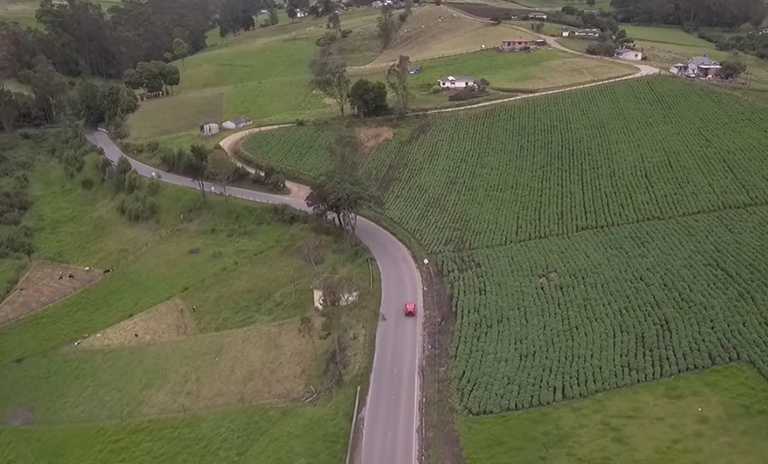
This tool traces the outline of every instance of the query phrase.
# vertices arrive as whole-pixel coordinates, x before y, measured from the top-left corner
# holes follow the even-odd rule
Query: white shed
[[[475,80],[469,76],[465,75],[465,76],[456,77],[450,76],[438,79],[438,84],[441,89],[461,89],[476,86]]]
[[[638,61],[642,60],[644,53],[631,49],[622,48],[624,49],[617,49],[614,54],[614,57],[627,60]]]
[[[202,121],[198,126],[201,136],[211,136],[220,133],[220,127],[218,123],[211,121]]]
[[[232,118],[222,123],[222,127],[225,129],[232,130],[240,128],[252,124],[251,118],[246,116],[237,116],[239,117]]]

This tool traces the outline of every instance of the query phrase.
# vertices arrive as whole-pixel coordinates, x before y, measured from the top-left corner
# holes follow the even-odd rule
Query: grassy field
[[[768,386],[763,378],[751,369],[741,366],[730,366],[610,393],[598,397],[525,412],[477,418],[462,418],[460,424],[467,464],[495,463],[500,464],[543,462],[555,464],[590,463],[604,463],[651,464],[664,462],[686,464],[707,463],[762,463],[768,452],[764,431],[768,422]]]
[[[127,225],[103,186],[86,191],[54,165],[40,165],[32,179],[33,207],[26,220],[34,232],[36,258],[114,270],[89,288],[0,330],[0,431],[0,462],[22,463],[34,456],[37,462],[157,462],[157,456],[171,456],[167,462],[187,462],[193,454],[201,462],[233,461],[261,456],[275,463],[340,462],[345,452],[355,386],[365,374],[370,357],[370,335],[377,322],[378,284],[369,289],[369,255],[364,249],[316,224],[282,222],[272,208],[213,196],[202,208],[198,191],[163,187],[156,198],[162,215],[152,224]],[[317,404],[307,406],[298,401],[312,385],[321,388],[329,382],[325,367],[331,348],[321,329],[323,319],[313,312],[311,286],[324,279],[349,282],[361,291],[360,301],[342,311],[342,346],[347,356],[342,386],[324,392]],[[299,316],[309,316],[315,332],[307,338],[299,334]],[[32,427],[12,428],[9,421],[22,414]],[[84,441],[89,444],[62,447],[62,443]]]
[[[395,138],[360,159],[360,172],[383,201],[381,212],[399,224],[428,250],[451,287],[457,318],[453,356],[454,390],[460,409],[469,414],[488,414],[540,406],[737,361],[751,362],[761,374],[768,376],[764,339],[768,334],[768,321],[760,309],[768,302],[768,257],[759,243],[768,231],[768,190],[762,180],[768,173],[768,166],[759,148],[768,141],[760,123],[768,114],[767,106],[742,100],[728,91],[671,78],[646,79],[523,101],[486,110],[424,118],[395,126]],[[312,126],[253,136],[245,145],[262,159],[316,173],[328,168],[328,138],[312,134]]]

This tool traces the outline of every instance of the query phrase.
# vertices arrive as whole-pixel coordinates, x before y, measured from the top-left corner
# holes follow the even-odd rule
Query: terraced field
[[[768,158],[768,135],[763,128],[768,108],[717,89],[670,78],[656,77],[530,100],[486,110],[420,119],[396,129],[394,139],[361,157],[360,172],[384,202],[380,211],[410,232],[434,257],[451,287],[458,320],[454,345],[454,386],[461,408],[469,414],[485,414],[529,408],[736,361],[751,362],[763,376],[768,376],[768,315],[764,310],[768,301]],[[312,173],[330,168],[327,139],[312,134],[320,128],[303,127],[255,136],[245,146],[260,159]]]

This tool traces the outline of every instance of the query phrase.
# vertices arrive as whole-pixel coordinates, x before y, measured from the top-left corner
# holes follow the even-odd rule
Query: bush
[[[353,31],[350,29],[346,29],[341,32],[341,38],[345,38],[349,36]]]
[[[615,45],[611,42],[596,42],[598,43],[593,43],[587,46],[586,51],[587,54],[597,56],[613,56],[615,51]]]
[[[160,183],[158,180],[154,179],[150,179],[148,183],[147,184],[147,194],[152,197],[156,196],[160,189]]]
[[[398,15],[401,23],[403,23],[407,20],[408,16],[408,13],[404,12],[402,12]]]
[[[282,174],[274,173],[265,177],[264,184],[268,189],[275,192],[279,192],[285,189],[286,185],[286,179]]]
[[[289,225],[304,223],[308,221],[309,216],[285,204],[272,206],[272,214],[275,220],[284,224]]]
[[[81,180],[81,186],[84,190],[88,191],[92,189],[94,185],[94,180],[90,177],[86,177]]]
[[[28,227],[24,226],[16,227],[0,232],[0,258],[14,257],[21,254],[27,256],[31,255],[33,251],[32,232]]]
[[[297,119],[296,120],[295,122],[297,126],[301,127],[306,125],[306,121],[303,119],[299,119],[301,118]]]
[[[327,32],[321,37],[316,40],[316,46],[323,47],[334,43],[338,40],[338,36],[334,33],[329,31]]]
[[[127,218],[130,222],[140,222],[148,220],[155,216],[158,210],[158,204],[146,194],[139,191],[134,191],[133,193],[122,196],[118,204],[118,211]]]

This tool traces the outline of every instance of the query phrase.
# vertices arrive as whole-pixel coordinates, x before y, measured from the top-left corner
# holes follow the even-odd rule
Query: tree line
[[[615,10],[614,14],[620,22],[645,23],[655,23],[686,26],[694,29],[698,27],[712,27],[735,28],[747,23],[757,26],[761,24],[766,15],[767,9],[765,3],[761,0],[612,0],[611,4]]]

